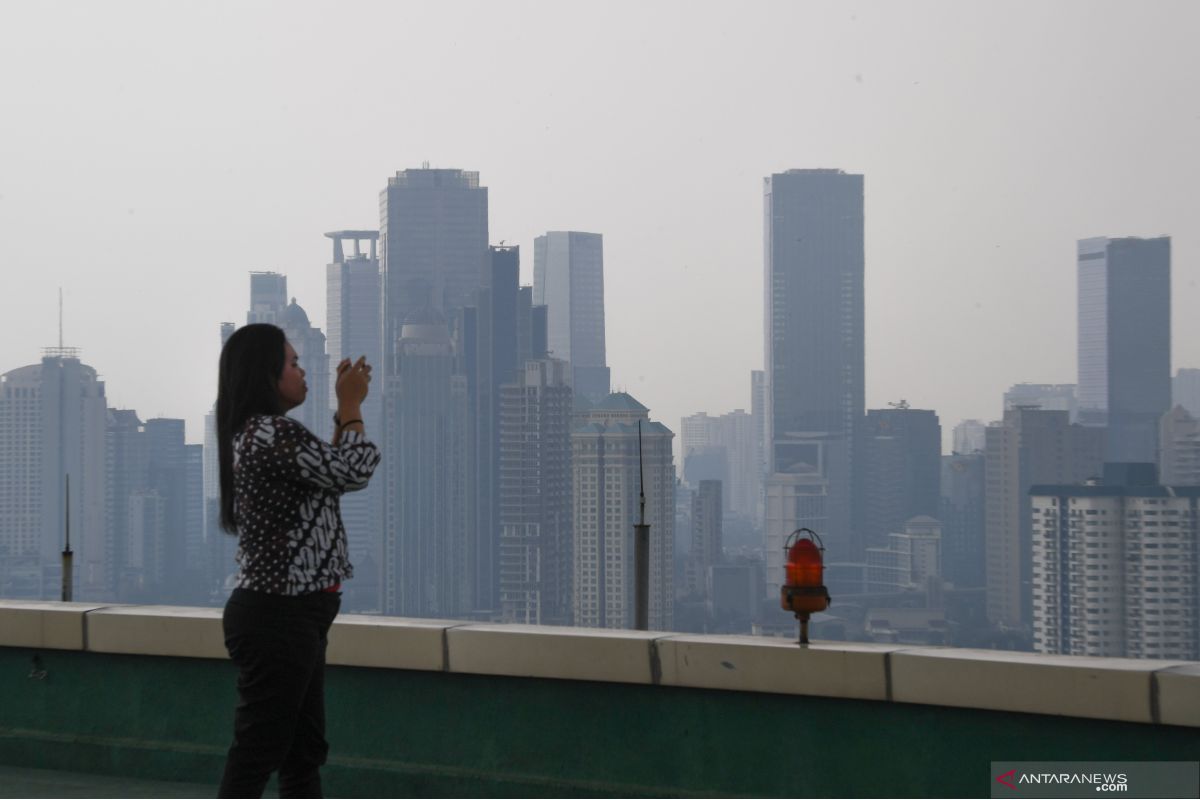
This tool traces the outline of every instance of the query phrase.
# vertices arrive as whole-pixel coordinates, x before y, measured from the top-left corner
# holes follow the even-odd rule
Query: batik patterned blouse
[[[348,559],[346,534],[340,512],[340,495],[365,488],[380,459],[379,449],[359,432],[344,431],[338,447],[322,441],[297,421],[285,416],[254,416],[234,438],[234,515],[239,536],[237,587],[279,595],[298,595],[328,589],[352,577],[353,569]]]

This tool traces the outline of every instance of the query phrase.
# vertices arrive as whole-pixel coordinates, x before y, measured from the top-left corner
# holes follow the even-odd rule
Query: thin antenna
[[[70,545],[70,501],[69,474],[65,474],[65,492],[64,496],[65,512],[65,544],[62,553],[62,575],[61,596],[62,602],[70,602],[73,598],[73,555]]]
[[[642,447],[642,424],[639,418],[638,425],[638,444],[639,466],[639,503],[640,509],[639,524],[645,525],[645,507],[644,478],[644,463]]]
[[[640,522],[635,525],[634,545],[635,599],[635,630],[648,630],[649,582],[649,527],[645,521],[644,469],[642,446],[642,422],[639,418],[638,425],[639,487]]]
[[[59,346],[60,350],[64,348],[63,325],[63,295],[62,288],[60,285],[59,290]]]

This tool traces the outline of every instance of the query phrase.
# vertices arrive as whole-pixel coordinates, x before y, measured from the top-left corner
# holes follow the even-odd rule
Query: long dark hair
[[[220,494],[220,525],[228,533],[237,534],[234,516],[233,481],[233,438],[252,416],[283,414],[283,408],[278,386],[285,364],[285,334],[279,327],[269,324],[249,324],[235,331],[225,343],[220,356],[216,415]]]

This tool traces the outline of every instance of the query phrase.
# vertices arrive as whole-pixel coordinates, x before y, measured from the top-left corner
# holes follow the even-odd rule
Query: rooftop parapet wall
[[[1028,653],[829,642],[803,648],[787,640],[742,636],[713,636],[545,626],[499,625],[361,615],[341,615],[330,632],[329,665],[427,671],[474,675],[616,683],[905,703],[1155,724],[1200,727],[1200,663],[1040,655]],[[0,647],[225,660],[220,610],[169,606],[108,606],[78,603],[0,601]]]

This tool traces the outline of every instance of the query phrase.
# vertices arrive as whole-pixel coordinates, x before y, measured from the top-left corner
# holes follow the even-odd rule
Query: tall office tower
[[[384,354],[391,354],[408,316],[429,306],[441,312],[447,320],[453,320],[456,310],[472,303],[487,265],[488,227],[488,188],[480,186],[478,172],[425,168],[399,171],[380,193],[380,227],[383,346]]]
[[[349,230],[325,233],[333,243],[332,259],[326,268],[327,344],[329,369],[328,400],[332,410],[336,408],[336,365],[344,358],[355,360],[364,355],[382,378],[385,372],[383,365],[380,287],[380,264],[377,255],[378,231]],[[382,481],[372,481],[365,490],[342,496],[341,509],[348,540],[349,556],[355,567],[355,578],[343,588],[343,607],[351,611],[379,610],[379,574],[382,563]],[[378,442],[382,434],[382,379],[369,394],[361,407],[367,436]],[[347,242],[353,250],[347,254]],[[369,246],[364,254],[363,243]]]
[[[908,408],[903,401],[898,407],[868,410],[862,437],[863,534],[871,547],[885,547],[891,534],[899,532],[907,520],[920,516],[936,517],[940,511],[941,449],[941,427],[935,411]]]
[[[131,591],[124,599],[140,602],[190,604],[204,599],[200,594],[203,564],[198,561],[189,561],[189,551],[196,546],[188,541],[197,532],[187,516],[193,502],[189,496],[189,460],[185,437],[185,422],[181,419],[154,418],[146,420],[142,426],[145,439],[146,474],[141,489],[133,492],[142,514],[140,528],[136,523],[130,528],[128,576],[132,579]]]
[[[610,388],[610,371],[606,364],[602,234],[571,231],[552,231],[534,239],[534,304],[548,306],[548,349],[553,357],[570,361],[573,372],[573,385],[576,395],[598,401],[608,395]]]
[[[1172,410],[1163,415],[1160,425],[1158,469],[1161,483],[1168,486],[1191,486],[1200,485],[1200,422],[1181,405],[1176,405]]]
[[[247,324],[266,323],[279,325],[282,314],[287,305],[287,279],[285,275],[272,272],[250,272],[251,280],[250,306],[247,316]],[[223,326],[222,331],[224,340],[224,330]]]
[[[755,421],[753,415],[739,409],[714,418],[703,412],[681,419],[681,446],[684,480],[695,489],[701,480],[720,480],[723,485],[723,507],[727,513],[752,519],[756,516],[761,488],[761,479],[758,471]]]
[[[953,430],[953,453],[962,454],[982,453],[985,447],[987,426],[981,420],[969,419],[961,421]]]
[[[483,282],[475,297],[476,342],[473,349],[475,372],[470,379],[474,414],[474,476],[476,528],[472,547],[476,572],[474,581],[476,609],[483,613],[500,609],[499,567],[500,499],[498,484],[500,465],[500,404],[501,386],[517,379],[521,324],[518,319],[522,296],[519,290],[519,249],[515,247],[490,247]]]
[[[1075,384],[1040,384],[1022,383],[1013,385],[1004,395],[1004,410],[1010,410],[1019,406],[1037,407],[1046,410],[1063,410],[1068,412],[1070,423],[1078,422],[1077,388]]]
[[[836,560],[861,559],[864,547],[852,515],[860,472],[855,444],[864,412],[864,217],[863,176],[832,169],[810,169],[774,174],[764,180],[765,231],[764,326],[770,473],[787,473],[802,465],[816,465],[829,480],[827,547]]]
[[[384,417],[390,421],[384,432],[384,467],[383,608],[384,614],[425,617],[453,617],[465,614],[473,607],[470,555],[466,515],[468,483],[466,451],[467,411],[466,378],[453,373],[454,353],[444,315],[428,306],[423,312],[413,312],[399,334],[385,397]]]
[[[985,583],[984,534],[985,514],[984,455],[981,451],[968,454],[957,453],[942,457],[941,498],[942,543],[943,575],[946,581],[960,588],[984,587]]]
[[[1200,369],[1181,368],[1177,371],[1176,375],[1172,380],[1172,405],[1181,405],[1194,417],[1200,418]]]
[[[1107,427],[1106,457],[1113,462],[1155,462],[1158,421],[1171,407],[1170,343],[1170,237],[1149,238],[1091,238],[1078,241],[1078,354],[1080,423]]]
[[[987,614],[989,622],[1009,629],[1028,630],[1032,622],[1031,601],[1032,555],[1029,487],[1035,484],[1077,483],[1100,473],[1103,464],[1104,430],[1068,424],[1068,412],[1018,408],[1005,412],[1004,421],[988,427],[985,454],[985,533]]]
[[[61,553],[64,543],[68,474],[70,491],[70,542],[74,554],[74,599],[83,600],[103,599],[109,583],[105,574],[105,433],[107,412],[103,384],[95,369],[82,363],[76,348],[46,348],[41,363],[16,369],[0,376],[0,556],[0,597],[54,599],[61,597]]]
[[[1033,603],[1034,649],[1042,653],[1141,658],[1197,660],[1200,656],[1197,553],[1200,548],[1200,487],[1172,487],[1158,484],[1152,464],[1105,464],[1104,478],[1083,485],[1033,485],[1031,510],[1034,558]]]
[[[571,418],[573,397],[568,362],[556,359],[526,360],[517,381],[500,386],[499,455],[499,585],[501,618],[507,622],[568,625],[572,623],[572,563]]]
[[[188,576],[187,604],[203,604],[208,601],[204,517],[203,484],[203,444],[184,444],[184,500],[185,510],[184,543],[185,562]]]
[[[649,628],[656,630],[670,630],[673,617],[673,565],[675,481],[672,448],[673,433],[661,423],[650,420],[648,409],[626,393],[612,393],[581,415],[572,433],[573,514],[574,522],[574,624],[587,627],[630,628],[635,624],[633,525],[639,521],[639,490],[644,481],[646,523],[650,525],[649,594]],[[642,454],[639,467],[639,422]]]
[[[709,598],[709,574],[711,569],[723,561],[722,536],[723,513],[722,508],[722,486],[720,481],[702,480],[691,494],[691,542],[685,566],[685,594],[695,598]]]
[[[889,534],[886,546],[867,548],[867,583],[869,592],[887,593],[912,590],[927,591],[931,580],[940,582],[942,557],[942,528],[939,520],[926,516],[919,516],[906,521],[901,529]]]
[[[148,490],[148,443],[141,421],[134,410],[108,409],[105,444],[106,470],[105,524],[106,528],[106,577],[107,583],[105,601],[116,602],[133,598],[137,575],[131,574],[129,566],[130,498],[134,493]]]
[[[295,418],[319,438],[328,441],[332,434],[332,415],[330,403],[330,375],[329,358],[326,351],[326,337],[320,329],[311,325],[307,313],[294,299],[284,308],[277,323],[283,330],[287,339],[298,355],[300,366],[304,370],[308,393],[304,403],[288,412],[289,416]]]

